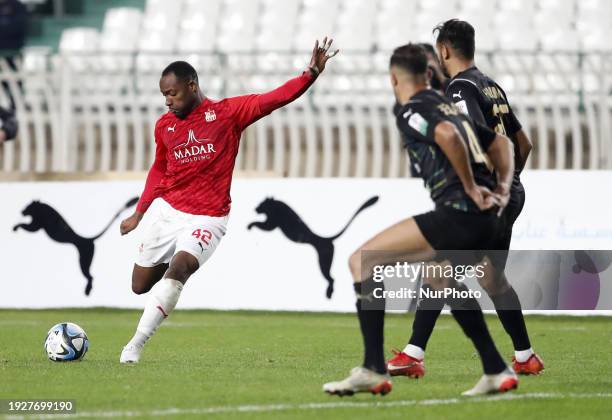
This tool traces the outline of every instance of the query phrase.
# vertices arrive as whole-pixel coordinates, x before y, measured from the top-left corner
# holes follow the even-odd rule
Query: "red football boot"
[[[537,375],[541,373],[544,369],[544,365],[542,360],[538,355],[534,353],[529,358],[526,362],[518,362],[514,356],[512,359],[512,367],[514,371],[518,374],[525,375]]]
[[[394,349],[391,351],[396,355],[386,363],[388,371],[391,376],[398,376],[402,375],[417,379],[423,377],[425,374],[424,361],[412,357],[402,351]]]

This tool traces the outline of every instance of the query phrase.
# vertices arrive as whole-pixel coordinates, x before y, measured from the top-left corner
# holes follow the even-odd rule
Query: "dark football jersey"
[[[409,155],[412,174],[421,177],[433,200],[438,205],[449,206],[463,211],[478,212],[478,208],[465,192],[462,184],[446,155],[435,142],[435,128],[441,122],[448,121],[454,124],[466,142],[473,174],[477,184],[493,189],[496,184],[491,165],[485,152],[494,140],[497,135],[486,126],[474,123],[466,116],[448,99],[432,90],[424,90],[413,96],[407,104],[394,107],[398,127]]]
[[[514,136],[522,127],[507,100],[506,94],[498,84],[475,67],[471,67],[452,78],[446,90],[446,96],[464,113],[470,116],[474,121],[485,125],[499,133],[509,136],[513,142],[515,149],[516,168],[520,159],[518,146],[515,142]],[[514,175],[516,183],[519,179],[519,172],[517,168]]]

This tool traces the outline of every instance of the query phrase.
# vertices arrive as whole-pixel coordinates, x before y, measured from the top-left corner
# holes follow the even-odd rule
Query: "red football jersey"
[[[177,210],[196,215],[223,216],[229,213],[231,200],[230,195],[231,180],[242,132],[245,128],[262,117],[298,98],[315,81],[309,72],[304,72],[301,76],[290,80],[282,86],[268,93],[240,96],[216,101],[205,98],[184,120],[169,112],[160,117],[155,127],[156,157],[148,175],[144,191],[137,206],[138,211],[145,212],[155,198],[161,197]]]

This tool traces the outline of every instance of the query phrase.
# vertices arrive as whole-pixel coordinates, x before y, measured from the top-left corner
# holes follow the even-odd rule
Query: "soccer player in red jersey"
[[[156,201],[152,216],[154,221],[140,246],[139,254],[132,273],[132,290],[137,294],[150,293],[135,334],[124,348],[120,358],[120,363],[138,363],[144,345],[175,306],[186,281],[212,254],[225,234],[230,205],[230,185],[242,131],[252,123],[298,98],[310,87],[325,68],[327,60],[337,54],[339,50],[329,53],[333,40],[326,37],[321,44],[316,41],[308,68],[300,76],[290,80],[278,88],[265,94],[254,94],[218,100],[207,99],[200,89],[196,72],[188,63],[180,61],[171,63],[162,73],[160,89],[169,111],[158,119],[155,128],[156,156],[147,178],[145,188],[134,214],[123,221],[120,227],[121,234],[125,235],[137,227],[147,209]]]

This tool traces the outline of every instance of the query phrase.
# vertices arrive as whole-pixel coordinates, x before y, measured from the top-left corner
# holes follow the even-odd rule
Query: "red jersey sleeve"
[[[166,163],[167,165],[166,154],[167,150],[161,138],[160,120],[155,126],[155,136],[156,150],[155,159],[149,171],[146,181],[144,190],[140,198],[136,208],[137,212],[145,213],[155,198],[155,190],[162,179],[166,171]]]
[[[281,86],[269,92],[261,94],[254,94],[228,98],[228,102],[233,110],[233,115],[242,130],[259,119],[295,100],[299,97],[311,86],[315,79],[308,70],[300,76],[292,79]]]

